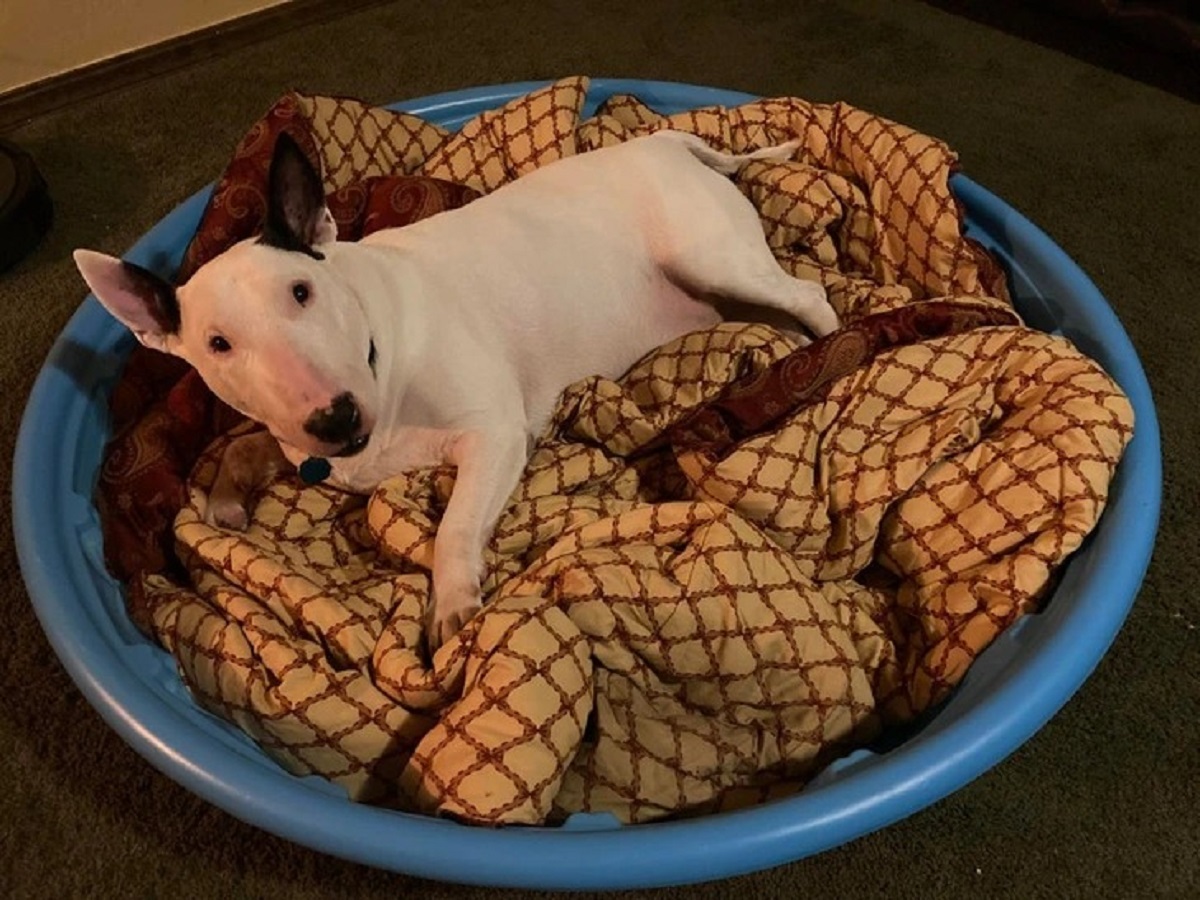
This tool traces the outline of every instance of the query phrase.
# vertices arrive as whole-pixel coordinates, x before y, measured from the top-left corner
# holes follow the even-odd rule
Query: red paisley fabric
[[[819,400],[822,391],[840,377],[867,363],[884,350],[940,337],[964,333],[979,327],[1013,325],[1013,313],[1003,308],[970,305],[952,301],[930,301],[872,315],[847,323],[832,335],[797,350],[778,363],[763,370],[757,377],[740,382],[718,399],[702,407],[664,434],[662,441],[647,445],[646,450],[654,449],[660,443],[670,443],[678,449],[699,451],[718,459],[740,442],[767,431],[799,407]]]

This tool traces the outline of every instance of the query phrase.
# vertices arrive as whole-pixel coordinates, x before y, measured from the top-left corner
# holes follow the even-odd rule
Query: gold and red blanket
[[[179,277],[259,227],[273,135],[286,129],[322,167],[331,206],[345,240],[463,204],[545,163],[664,127],[689,130],[734,153],[801,138],[794,161],[749,164],[736,181],[759,211],[769,243],[786,270],[823,281],[846,327],[806,348],[764,325],[726,323],[660,348],[618,381],[590,378],[567,389],[488,548],[484,611],[430,660],[420,640],[434,534],[455,477],[452,469],[415,470],[387,481],[367,500],[283,477],[268,488],[244,534],[204,524],[201,499],[224,443],[249,428],[174,362],[136,352],[112,402],[116,430],[99,489],[110,567],[129,582],[132,614],[176,659],[184,680],[202,705],[242,727],[291,772],[323,774],[359,799],[491,824],[551,822],[577,810],[606,811],[629,823],[737,806],[799,790],[829,760],[941,702],[995,636],[1048,597],[1056,570],[1095,524],[1133,424],[1130,404],[1108,376],[1067,341],[1023,326],[992,258],[967,238],[948,182],[957,158],[942,142],[847,105],[781,98],[662,117],[633,97],[616,96],[582,119],[587,79],[570,77],[447,132],[419,118],[340,98],[288,94],[246,135],[213,195]]]

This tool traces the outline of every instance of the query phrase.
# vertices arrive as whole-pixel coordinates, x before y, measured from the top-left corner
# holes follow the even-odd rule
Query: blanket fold
[[[733,153],[800,138],[794,160],[750,163],[735,180],[760,213],[768,241],[785,270],[823,282],[846,327],[806,347],[767,325],[727,322],[657,349],[617,381],[591,377],[566,390],[486,551],[485,610],[429,659],[421,635],[436,528],[455,479],[450,467],[400,473],[365,500],[283,476],[266,489],[244,534],[205,525],[202,501],[227,441],[256,427],[222,408],[193,376],[137,353],[113,402],[117,431],[99,491],[110,566],[129,580],[134,618],[175,657],[185,682],[202,705],[236,723],[291,772],[323,774],[358,799],[488,824],[542,824],[579,811],[607,811],[627,823],[736,807],[799,791],[830,759],[941,703],[997,634],[1045,601],[1056,571],[1096,524],[1134,419],[1118,386],[1065,340],[1026,328],[1010,305],[1002,271],[967,237],[948,182],[958,160],[943,143],[856,108],[781,98],[662,117],[633,96],[613,96],[585,121],[586,78],[567,78],[482,115],[453,135],[415,117],[340,98],[288,94],[248,133],[215,191],[179,277],[259,228],[272,137],[285,129],[321,167],[340,235],[347,240],[461,205],[546,163],[665,127],[688,130]]]

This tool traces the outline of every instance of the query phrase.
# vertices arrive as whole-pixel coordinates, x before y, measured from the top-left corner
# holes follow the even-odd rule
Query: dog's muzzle
[[[370,438],[370,434],[364,433],[353,438],[340,450],[333,455],[340,457],[349,457],[359,454],[367,445]]]
[[[362,451],[369,441],[370,433],[362,433],[362,416],[361,411],[353,395],[347,392],[336,397],[330,407],[313,412],[304,423],[304,431],[328,445],[337,446],[342,448],[331,455],[341,457],[352,456]]]

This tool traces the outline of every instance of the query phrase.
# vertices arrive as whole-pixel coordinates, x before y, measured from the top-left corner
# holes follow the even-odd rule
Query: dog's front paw
[[[820,283],[813,281],[802,281],[801,306],[805,314],[799,317],[815,336],[819,338],[836,331],[840,326],[837,314],[828,300],[827,290]]]
[[[459,584],[440,589],[435,585],[428,620],[426,624],[426,637],[430,652],[434,652],[447,642],[471,620],[481,610],[481,593],[478,584]]]
[[[249,522],[249,514],[244,504],[236,499],[210,496],[206,506],[204,518],[207,524],[236,531],[245,531]]]

